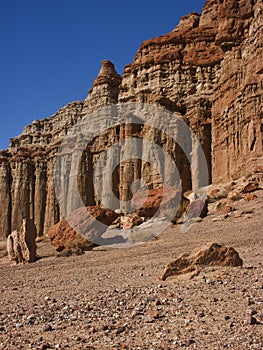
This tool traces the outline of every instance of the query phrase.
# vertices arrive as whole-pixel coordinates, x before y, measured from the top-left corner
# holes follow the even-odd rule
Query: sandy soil
[[[203,349],[235,349],[239,350],[263,348],[263,261],[262,257],[263,241],[263,189],[255,193],[258,198],[252,201],[243,200],[232,202],[237,211],[232,212],[229,217],[224,218],[217,213],[211,214],[185,234],[180,232],[180,225],[171,226],[155,240],[146,243],[140,246],[123,249],[115,249],[100,247],[81,256],[57,257],[48,242],[38,243],[38,254],[40,258],[36,263],[12,266],[5,256],[0,259],[1,287],[0,314],[0,348],[13,350],[22,349]],[[244,262],[243,268],[206,268],[197,276],[191,279],[189,275],[168,278],[164,283],[158,279],[167,263],[182,253],[212,242],[222,243],[233,246],[239,253]]]

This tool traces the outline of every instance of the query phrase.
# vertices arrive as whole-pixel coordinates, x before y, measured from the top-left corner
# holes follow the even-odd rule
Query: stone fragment
[[[160,314],[159,316],[159,311],[157,310],[148,310],[147,313],[150,319],[155,319],[159,318]]]
[[[227,197],[229,199],[233,201],[237,201],[241,199],[242,198],[242,194],[240,190],[236,189],[237,190],[234,190],[230,192],[229,193]]]
[[[15,248],[15,244],[17,246],[18,240],[18,231],[13,231],[7,238],[7,249],[8,257],[10,261],[14,261],[18,262],[18,258],[17,253],[18,247]],[[20,255],[19,253],[20,258],[19,261],[22,257],[21,256],[21,248],[19,244]]]
[[[194,271],[203,266],[230,266],[234,267],[243,265],[243,262],[238,253],[234,248],[225,246],[215,243],[210,245],[202,248],[198,251],[195,251],[191,253],[185,253],[180,256],[175,260],[167,264],[162,275],[160,276],[161,280],[165,280],[167,277],[177,275],[188,273]]]
[[[249,193],[253,192],[259,189],[259,184],[256,182],[250,182],[246,184],[242,190],[242,193],[246,194]]]
[[[225,215],[230,213],[236,210],[235,207],[234,207],[230,205],[224,204],[226,205],[222,205],[219,209],[219,213],[222,215]]]
[[[134,214],[122,216],[121,219],[121,225],[123,229],[129,229],[133,227],[137,226],[143,223],[144,222],[143,218],[136,213],[132,213]]]
[[[45,324],[43,327],[43,331],[46,332],[52,331],[52,326],[49,324]]]
[[[226,198],[228,194],[228,191],[224,188],[218,189],[220,188],[216,188],[216,189],[211,190],[208,196],[208,199],[210,203],[211,203],[215,201],[219,200],[223,198]]]
[[[252,193],[246,193],[243,195],[244,197],[247,201],[252,201],[257,199],[258,198],[256,194]]]

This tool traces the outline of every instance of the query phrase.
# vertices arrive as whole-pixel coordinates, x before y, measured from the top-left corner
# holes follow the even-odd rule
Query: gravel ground
[[[236,209],[227,217],[214,213],[192,227],[189,232],[181,234],[179,225],[171,226],[154,241],[150,241],[140,246],[123,249],[113,249],[109,247],[99,247],[80,256],[56,257],[52,247],[46,242],[39,242],[38,254],[40,258],[36,263],[21,265],[11,265],[5,256],[0,259],[1,287],[0,316],[0,348],[13,350],[22,349],[167,349],[233,349],[242,350],[263,348],[263,282],[262,275],[263,261],[262,257],[263,239],[263,189],[256,192],[258,199],[251,201],[241,200],[232,203]],[[222,243],[233,246],[239,253],[244,262],[243,268],[204,268],[198,276],[186,275],[168,278],[165,282],[158,280],[165,265],[180,254],[213,242]]]

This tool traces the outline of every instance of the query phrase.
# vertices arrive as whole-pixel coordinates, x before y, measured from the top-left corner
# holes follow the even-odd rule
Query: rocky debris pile
[[[166,218],[172,222],[176,221],[177,218],[181,216],[186,206],[186,200],[181,198],[181,193],[173,187],[169,186],[161,187],[155,189],[151,189],[147,190],[141,189],[134,193],[131,202],[131,208],[132,212],[124,214],[120,212],[120,216],[118,222],[120,228],[126,229],[130,229],[136,226],[140,225],[146,221],[152,218],[157,218],[161,219]],[[117,214],[120,211],[116,210]]]
[[[37,233],[36,227],[32,219],[23,219],[22,225],[20,231],[13,231],[7,238],[7,248],[8,256],[10,261],[15,261],[16,263],[23,262],[32,262],[36,261],[37,257],[36,253],[37,249],[36,243]]]
[[[260,177],[253,177],[252,180],[242,178],[234,182],[232,182],[226,185],[213,185],[208,194],[208,200],[209,204],[208,206],[210,215],[218,212],[219,216],[214,218],[213,221],[217,221],[225,219],[229,217],[234,214],[235,217],[245,214],[244,210],[241,213],[237,211],[238,203],[244,201],[248,202],[257,200],[258,197],[256,192],[261,190],[261,184]]]
[[[66,218],[64,218],[58,223],[49,229],[48,236],[57,253],[66,250],[66,254],[71,252],[80,253],[84,251],[91,250],[96,244],[105,243],[101,237],[108,227],[110,225],[118,218],[118,214],[108,209],[97,206],[81,207],[73,212]]]
[[[230,184],[223,186],[224,185],[218,186],[214,185],[212,189],[209,193],[208,195],[208,199],[209,203],[212,203],[220,200],[225,198],[233,201],[238,200],[243,198],[249,200],[257,198],[254,192],[260,189],[260,183],[256,181],[245,181],[247,180],[242,178],[235,182],[235,181],[230,183]],[[254,197],[251,196],[252,192]]]
[[[167,264],[165,268],[163,273],[160,278],[161,280],[165,280],[169,277],[196,271],[200,268],[206,266],[230,266],[234,267],[241,266],[242,268],[243,262],[238,253],[234,248],[221,245],[214,243],[206,247],[204,247],[198,251],[195,251],[191,253],[185,253],[181,255],[175,260]]]
[[[121,227],[124,229],[130,229],[136,226],[137,226],[141,225],[144,221],[145,218],[140,216],[136,213],[131,213],[133,214],[129,214],[120,217],[120,222],[119,227]]]

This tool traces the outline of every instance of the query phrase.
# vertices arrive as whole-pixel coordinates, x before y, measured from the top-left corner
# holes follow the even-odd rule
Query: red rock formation
[[[212,145],[213,181],[217,182],[240,177],[254,172],[263,170],[262,145],[263,136],[262,117],[262,96],[263,52],[262,48],[263,28],[263,14],[262,1],[249,1],[225,1],[219,6],[220,23],[217,41],[225,51],[224,58],[218,71],[214,91],[212,110]]]
[[[158,144],[175,160],[182,183],[182,192],[200,186],[199,164],[193,151],[192,161],[194,165],[191,169],[183,151],[166,136],[155,130],[146,130],[137,125],[131,128],[129,121],[117,128],[112,128],[105,116],[99,115],[91,122],[92,126],[100,125],[101,135],[95,135],[93,141],[83,152],[81,164],[77,164],[77,160],[71,149],[81,149],[81,140],[73,140],[69,143],[67,153],[58,170],[60,177],[66,175],[68,185],[64,192],[66,207],[58,208],[53,181],[57,151],[64,138],[70,131],[84,116],[105,106],[123,102],[142,102],[164,107],[182,117],[195,133],[203,148],[210,173],[210,180],[214,182],[224,181],[263,171],[262,141],[263,137],[262,110],[262,85],[263,63],[262,41],[263,5],[261,0],[207,0],[201,15],[194,13],[183,17],[177,27],[170,33],[144,42],[136,54],[134,62],[126,66],[122,78],[117,74],[113,64],[106,60],[102,62],[102,67],[86,99],[82,102],[74,102],[64,107],[50,118],[34,122],[25,128],[20,136],[10,140],[9,151],[0,152],[0,235],[5,236],[19,228],[24,217],[33,217],[39,235],[48,232],[49,228],[60,220],[61,212],[65,215],[82,205],[98,205],[102,200],[106,206],[115,209],[119,204],[106,194],[109,186],[113,187],[117,198],[124,202],[131,199],[130,187],[134,181],[142,177],[149,188],[157,189],[163,186],[159,172],[139,159],[129,161],[125,160],[131,146],[136,155],[146,158],[152,153],[149,147],[131,144],[127,137],[132,134]],[[69,195],[73,188],[72,180],[75,169],[79,168],[79,189],[83,203],[75,203],[73,198]],[[120,161],[111,181],[106,172],[114,165],[115,158]],[[164,165],[171,178],[172,171],[168,163]],[[121,144],[120,148],[107,150],[114,144]],[[196,146],[194,139],[191,146],[193,150]]]

